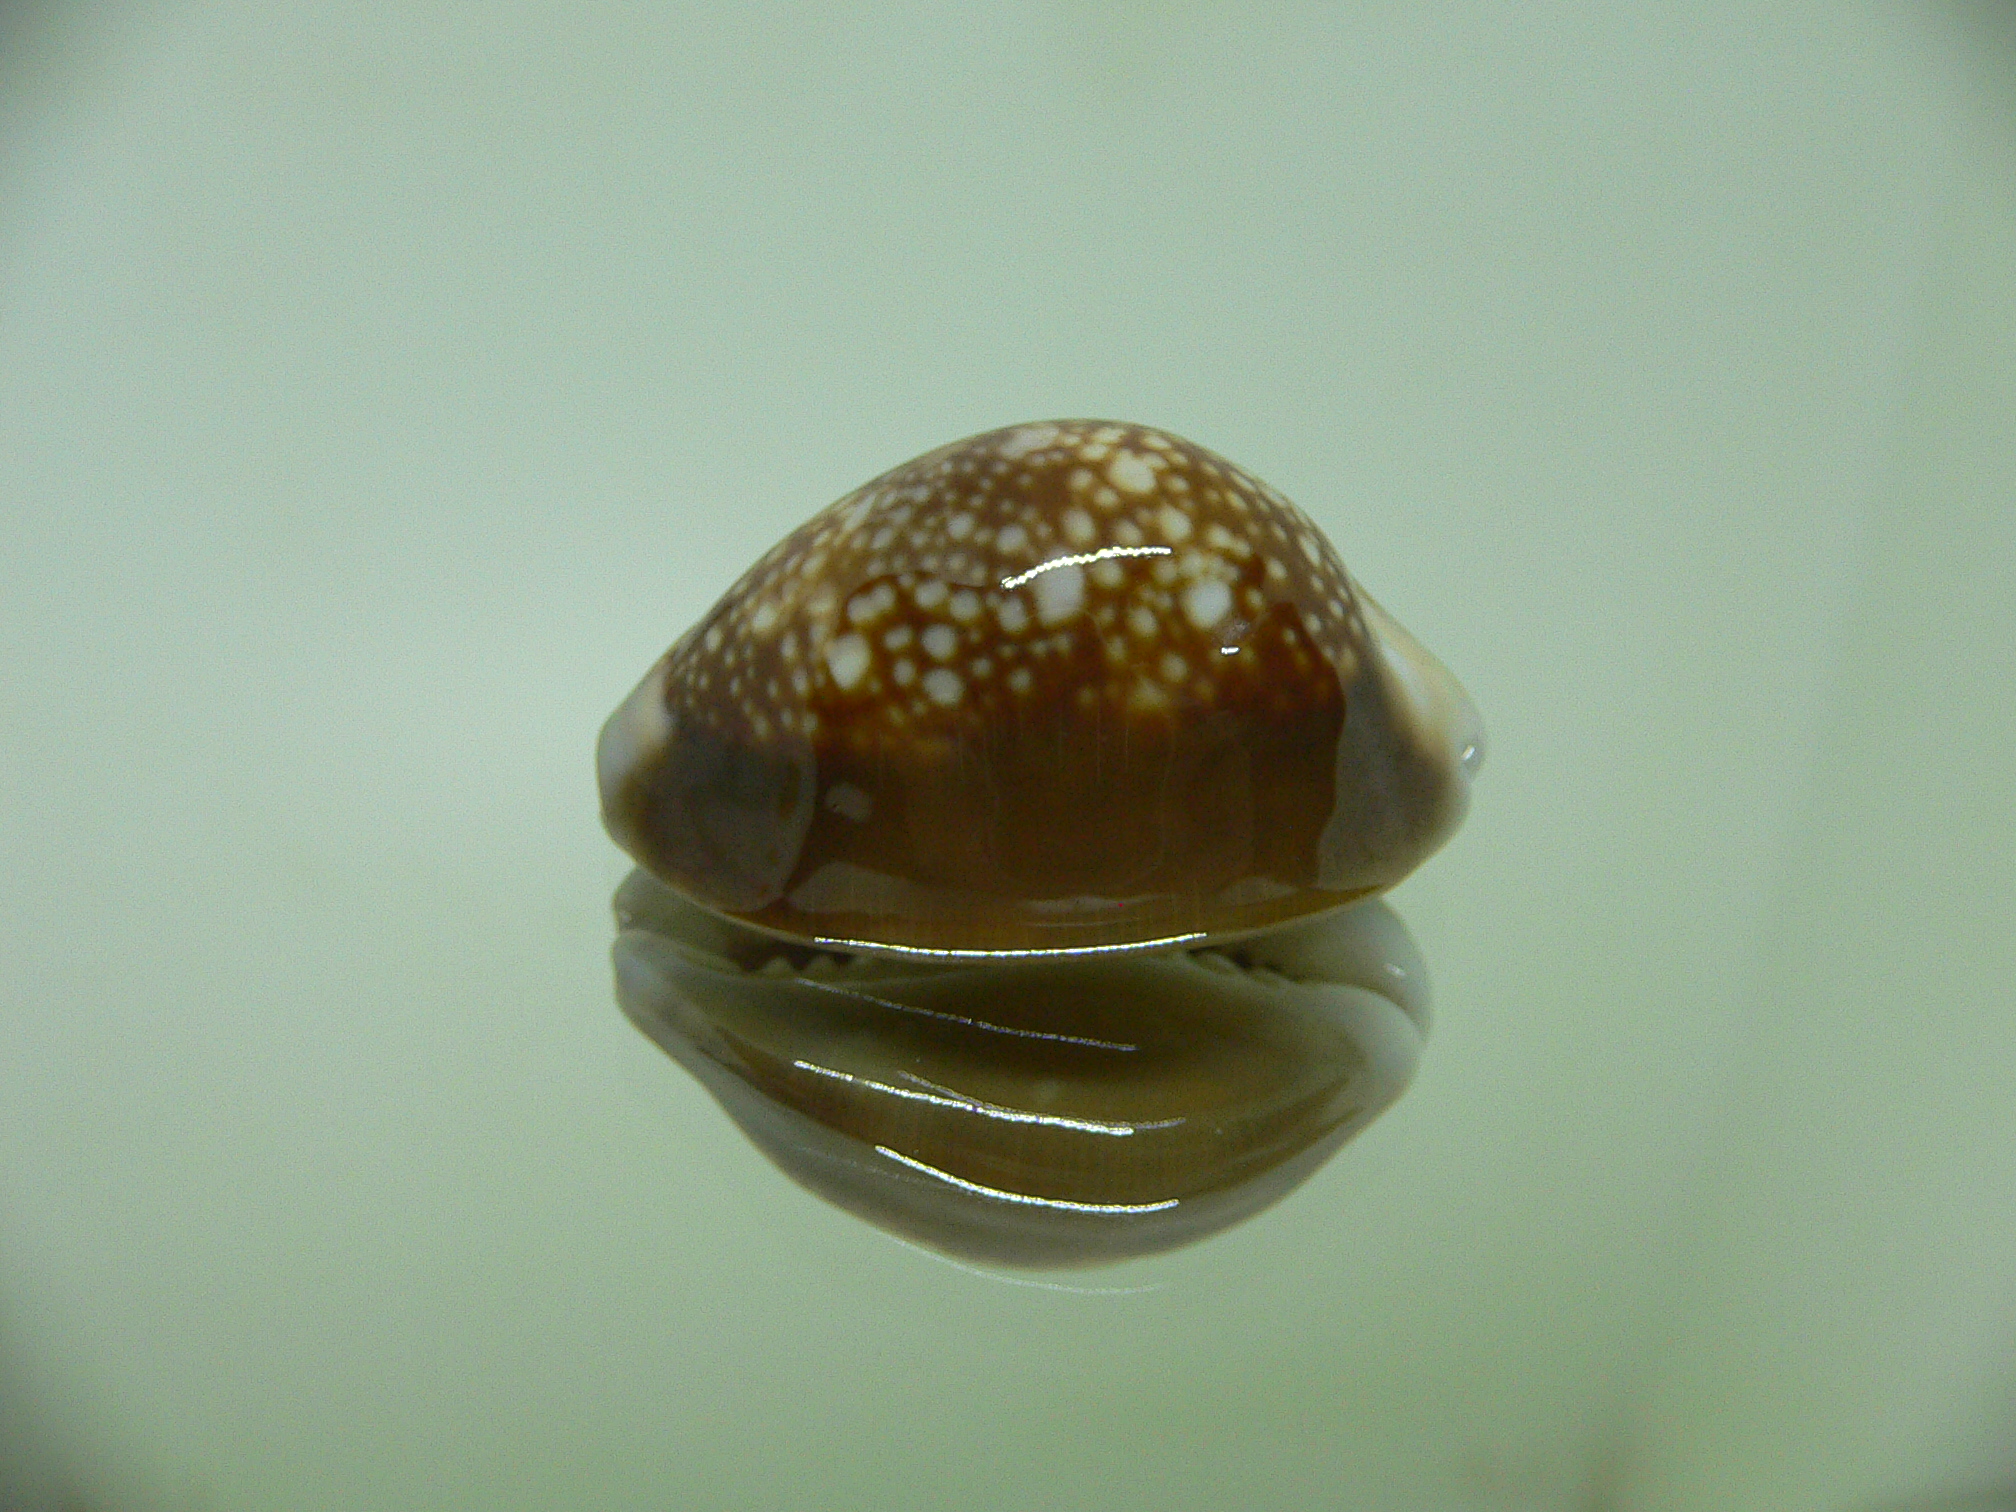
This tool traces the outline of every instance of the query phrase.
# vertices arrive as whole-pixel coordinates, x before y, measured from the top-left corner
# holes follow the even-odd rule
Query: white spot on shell
[[[933,624],[924,631],[921,637],[922,648],[933,658],[940,661],[949,660],[957,650],[959,636],[950,626],[943,624]]]
[[[969,589],[962,589],[951,595],[948,605],[948,611],[952,618],[961,623],[969,623],[978,617],[981,605],[978,595]]]
[[[1080,509],[1073,509],[1066,512],[1063,519],[1064,534],[1073,544],[1081,547],[1090,544],[1095,537],[1096,531],[1090,516]]]
[[[850,633],[830,641],[824,649],[824,656],[836,684],[845,691],[857,685],[868,668],[871,658],[870,647],[860,634]]]
[[[1018,553],[1028,548],[1028,534],[1021,526],[1012,524],[1002,528],[997,534],[995,542],[996,549],[1003,554]]]
[[[1168,697],[1159,684],[1143,679],[1136,683],[1129,697],[1129,708],[1142,712],[1162,710],[1168,707]]]
[[[1055,426],[1047,424],[1019,427],[1003,440],[999,447],[999,455],[1011,459],[1019,459],[1054,442],[1059,434]]]
[[[1115,488],[1127,493],[1143,494],[1153,491],[1156,481],[1156,472],[1145,457],[1132,451],[1122,450],[1115,454],[1106,469],[1106,475]]]
[[[899,658],[891,668],[892,679],[899,686],[907,686],[915,679],[916,671],[914,663],[907,658]]]
[[[886,613],[893,606],[895,594],[893,588],[885,582],[864,593],[857,594],[850,599],[847,605],[847,617],[854,625],[866,624]]]
[[[1214,578],[1204,578],[1193,582],[1183,591],[1180,602],[1184,613],[1194,627],[1200,630],[1206,630],[1219,623],[1229,612],[1232,606],[1231,591],[1224,582]]]
[[[1192,522],[1186,513],[1172,505],[1165,505],[1157,512],[1156,522],[1164,537],[1174,543],[1181,543],[1192,534]]]
[[[1010,635],[1018,634],[1026,627],[1028,619],[1026,607],[1018,597],[1008,597],[997,607],[996,616],[1003,630]]]
[[[1083,569],[1074,563],[1066,562],[1037,575],[1031,585],[1035,595],[1038,618],[1045,625],[1058,624],[1076,614],[1083,605],[1085,585]]]
[[[963,694],[963,682],[956,673],[942,667],[932,669],[923,679],[924,690],[931,699],[942,706],[950,707],[958,702]]]

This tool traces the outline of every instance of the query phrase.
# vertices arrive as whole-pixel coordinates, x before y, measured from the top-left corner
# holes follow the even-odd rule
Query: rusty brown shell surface
[[[773,934],[859,951],[980,956],[1166,947],[1251,933],[1386,890],[1419,864],[1460,821],[1483,738],[1476,713],[1455,679],[1353,583],[1330,543],[1302,512],[1266,484],[1207,450],[1147,426],[1059,420],[997,430],[927,453],[846,495],[779,542],[665,654],[605,726],[597,753],[605,823],[645,868],[699,905]]]

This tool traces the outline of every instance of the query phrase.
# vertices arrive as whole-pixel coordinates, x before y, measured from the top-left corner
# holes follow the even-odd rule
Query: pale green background
[[[214,1512],[443,1509],[1349,1509],[1353,1512],[1824,1512],[2016,1504],[2016,32],[2006,5],[1121,4],[179,3],[13,7],[0,20],[0,1453],[0,1505]],[[1284,1206],[1189,1251],[1047,1286],[1009,1284],[907,1250],[791,1187],[611,1004],[607,898],[624,867],[596,824],[590,746],[602,714],[745,563],[812,508],[921,449],[990,425],[1082,413],[1154,422],[1229,454],[1304,504],[1364,582],[1468,681],[1493,744],[1470,827],[1397,897],[1438,976],[1438,1028],[1409,1097]]]

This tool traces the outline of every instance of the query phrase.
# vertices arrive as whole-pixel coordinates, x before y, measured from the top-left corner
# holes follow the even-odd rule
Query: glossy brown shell
[[[1143,426],[1084,421],[1036,423],[977,436],[901,465],[819,513],[770,551],[669,651],[605,730],[600,759],[605,817],[614,836],[647,868],[702,905],[779,934],[872,948],[976,954],[1143,946],[1248,932],[1390,887],[1441,840],[1462,810],[1444,731],[1422,730],[1379,637],[1385,622],[1308,518],[1268,486],[1204,449]]]

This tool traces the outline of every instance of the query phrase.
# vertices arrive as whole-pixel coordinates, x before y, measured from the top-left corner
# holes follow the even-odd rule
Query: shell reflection
[[[703,1083],[756,1145],[793,1179],[836,1205],[911,1240],[993,1265],[1070,1266],[1117,1260],[1181,1245],[1240,1221],[1282,1197],[1401,1094],[1413,1074],[1427,1024],[1425,969],[1403,923],[1381,902],[1323,915],[1220,950],[974,964],[819,954],[708,913],[639,870],[616,893],[618,1001],[636,1025]]]

